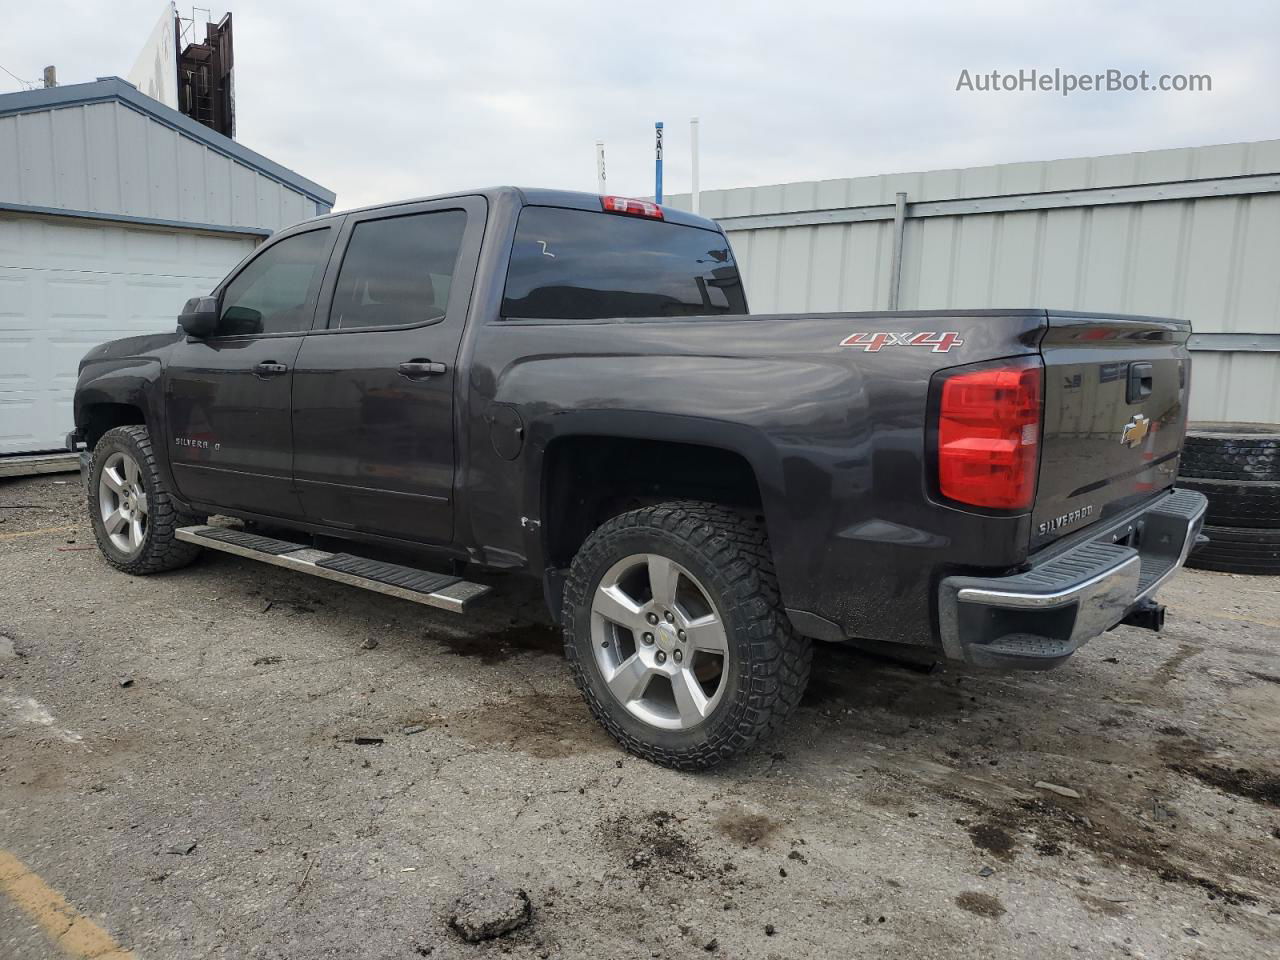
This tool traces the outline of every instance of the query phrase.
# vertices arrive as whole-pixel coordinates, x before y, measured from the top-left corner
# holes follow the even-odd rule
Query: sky
[[[595,142],[606,143],[609,193],[653,195],[653,122],[665,122],[665,188],[668,195],[689,190],[689,118],[700,117],[702,189],[710,189],[1280,138],[1280,4],[1269,2],[941,2],[836,0],[795,3],[709,0],[693,3],[484,2],[232,0],[212,14],[234,13],[237,140],[338,193],[338,208],[499,184],[596,190]],[[62,84],[128,73],[164,6],[161,0],[1,2],[0,66],[25,80],[38,79],[45,64],[55,64]],[[1033,69],[1074,73],[1209,74],[1210,92],[988,92],[956,89],[962,76]],[[0,70],[0,94],[24,87]]]

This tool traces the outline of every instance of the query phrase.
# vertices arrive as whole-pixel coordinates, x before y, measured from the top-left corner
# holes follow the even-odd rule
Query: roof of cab
[[[458,191],[434,196],[409,198],[334,212],[328,216],[340,216],[350,213],[358,213],[400,206],[405,204],[458,198],[468,196],[482,196],[491,202],[503,199],[514,199],[522,205],[552,206],[596,212],[602,212],[600,195],[592,193],[542,188],[524,188],[512,186],[500,186]],[[721,228],[715,221],[680,210],[663,206],[664,220],[669,223],[697,227],[721,232]]]

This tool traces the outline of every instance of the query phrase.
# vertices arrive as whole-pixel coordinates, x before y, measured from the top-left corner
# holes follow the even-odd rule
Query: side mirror
[[[188,299],[178,318],[179,325],[190,337],[204,338],[214,334],[218,324],[218,302],[216,297],[205,296]]]

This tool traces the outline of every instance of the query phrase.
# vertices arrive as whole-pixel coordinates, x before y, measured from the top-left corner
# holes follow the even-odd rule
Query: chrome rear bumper
[[[1004,577],[947,576],[939,586],[940,635],[947,657],[987,666],[1042,669],[1058,665],[1087,641],[1120,623],[1130,611],[1147,600],[1182,565],[1199,536],[1208,500],[1199,492],[1174,489],[1156,500],[1109,523],[1066,549],[1050,547],[1024,572]]]

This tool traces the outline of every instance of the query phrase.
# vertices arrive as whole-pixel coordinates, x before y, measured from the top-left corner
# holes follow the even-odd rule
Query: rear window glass
[[[690,316],[747,313],[739,271],[724,236],[716,231],[635,217],[560,208],[529,206],[520,213],[507,280],[502,312],[504,318],[543,319],[593,319],[660,316]]]

